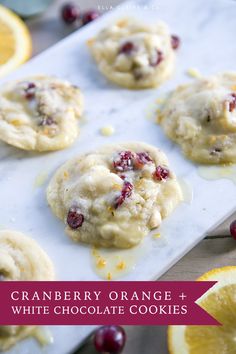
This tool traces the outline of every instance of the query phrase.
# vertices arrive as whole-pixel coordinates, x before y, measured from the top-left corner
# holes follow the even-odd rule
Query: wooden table
[[[161,278],[161,280],[194,280],[203,273],[213,268],[236,264],[236,242],[229,236],[229,224],[236,216],[235,214],[209,235],[176,264],[165,274]],[[33,54],[36,54],[49,47],[61,39],[68,35],[71,31],[60,19],[60,5],[66,1],[56,0],[44,15],[27,21],[32,34],[34,46]],[[166,327],[133,327],[131,326],[126,329],[128,334],[128,341],[123,354],[167,354],[166,339]],[[110,5],[114,6],[122,1],[118,0],[110,0],[106,1],[102,0],[79,0],[78,3],[81,9],[97,8],[99,3],[100,9]],[[90,353],[91,351],[88,347],[83,353]]]

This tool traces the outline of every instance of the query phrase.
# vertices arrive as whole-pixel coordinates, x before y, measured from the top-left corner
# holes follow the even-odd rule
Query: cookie
[[[71,145],[78,136],[78,118],[81,116],[83,107],[83,98],[79,88],[70,84],[69,82],[52,77],[39,76],[29,78],[3,85],[0,89],[0,139],[5,142],[16,147],[26,150],[46,151],[62,149]]]
[[[51,261],[47,255],[34,240],[31,239],[19,232],[7,230],[2,230],[0,233],[0,281],[18,280],[21,281],[29,281],[54,280],[54,269]],[[0,326],[0,352],[8,349],[19,341],[33,334],[36,326]]]
[[[146,25],[133,19],[123,19],[104,29],[94,38],[88,41],[88,45],[100,71],[111,81],[121,86],[133,89],[151,88],[158,86],[168,79],[172,74],[174,68],[175,56],[175,50],[179,45],[179,37],[170,35],[167,25],[161,22],[153,25]]]
[[[89,153],[71,159],[58,170],[52,179],[47,190],[47,197],[49,205],[56,216],[65,222],[66,226],[65,232],[74,240],[87,243],[97,246],[108,247],[127,248],[137,245],[150,230],[158,227],[163,219],[168,216],[181,200],[181,192],[175,176],[169,168],[167,159],[163,152],[155,147],[139,142],[132,142],[106,146]]]
[[[236,162],[236,73],[230,72],[221,74],[208,78],[201,78],[192,83],[180,86],[172,93],[166,101],[159,117],[159,122],[168,137],[180,145],[184,154],[190,159],[199,163],[216,164]]]

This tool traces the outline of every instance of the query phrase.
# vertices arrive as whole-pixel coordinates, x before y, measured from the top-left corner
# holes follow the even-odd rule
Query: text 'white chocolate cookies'
[[[236,73],[230,72],[221,74],[208,78],[202,78],[190,84],[179,86],[169,97],[165,103],[158,120],[168,137],[180,145],[185,155],[190,159],[200,163],[214,164],[236,162]]]
[[[44,151],[57,150],[62,149],[71,145],[77,137],[78,133],[78,118],[81,116],[83,108],[83,98],[79,88],[70,84],[69,82],[52,77],[40,76],[27,78],[16,82],[3,85],[0,89],[0,139],[7,143],[22,149],[29,150]]]
[[[7,230],[0,230],[0,281],[6,281],[10,280],[19,281],[43,281],[54,280],[54,268],[51,261],[47,255],[34,240],[33,240],[19,232]],[[36,326],[0,326],[0,351],[6,350],[21,340],[33,334]]]
[[[97,36],[88,41],[88,45],[100,71],[110,80],[118,85],[133,89],[149,88],[158,86],[168,79],[173,72],[175,59],[175,51],[179,45],[179,38],[176,36],[171,36],[167,27],[164,23],[160,22],[152,25],[144,24],[133,19],[122,19],[99,32]]]
[[[134,142],[106,146],[84,155],[74,158],[63,165],[56,173],[48,186],[47,195],[48,202],[56,216],[64,221],[66,225],[66,233],[75,241],[80,241],[98,246],[107,247],[127,248],[137,245],[148,232],[161,224],[162,219],[168,216],[180,201],[182,197],[180,189],[174,174],[170,171],[166,156],[159,149],[141,142]]]

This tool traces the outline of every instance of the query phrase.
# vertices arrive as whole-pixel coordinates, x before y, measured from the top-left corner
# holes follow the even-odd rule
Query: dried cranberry
[[[232,112],[236,107],[236,95],[235,93],[231,93],[230,95],[229,102],[229,112]]]
[[[123,185],[123,187],[121,191],[121,194],[116,198],[114,206],[116,210],[119,206],[121,206],[125,200],[126,199],[131,196],[133,188],[133,186],[130,182],[126,181],[125,181]]]
[[[140,153],[136,153],[135,167],[137,168],[141,168],[144,167],[142,166],[151,162],[153,162],[153,161],[149,154],[145,152],[138,152]]]
[[[100,15],[98,11],[94,10],[90,10],[86,12],[85,12],[82,17],[82,24],[84,25],[88,24],[88,23],[93,21],[99,17]]]
[[[32,82],[28,83],[28,84],[24,91],[25,91],[25,98],[29,100],[33,99],[35,96],[35,91],[36,85]]]
[[[159,50],[156,50],[156,53],[155,57],[150,59],[150,65],[154,67],[157,66],[163,61],[164,57],[163,53]]]
[[[121,53],[126,55],[130,55],[135,49],[135,47],[133,43],[133,42],[128,41],[126,42],[121,46],[119,50],[119,54],[121,54]]]
[[[73,229],[77,229],[77,228],[81,227],[84,221],[84,217],[82,213],[81,215],[79,208],[77,207],[71,207],[68,212],[67,218],[67,222],[69,226]]]
[[[236,220],[234,220],[230,225],[230,233],[232,237],[236,240]]]
[[[40,123],[39,121],[39,126],[47,126],[47,125],[49,126],[53,124],[55,124],[55,122],[53,118],[51,117],[50,117],[44,116],[46,117],[42,117]]]
[[[154,179],[158,180],[159,181],[165,180],[169,177],[170,173],[168,169],[164,167],[160,166],[157,166],[157,167],[154,173],[153,174]]]
[[[121,151],[123,152],[119,152],[118,156],[113,160],[113,165],[116,171],[121,172],[122,172],[134,169],[133,168],[133,161],[135,157],[134,153],[133,153],[130,151]]]
[[[179,37],[175,35],[171,35],[171,45],[174,50],[178,49],[180,45],[180,39]]]
[[[126,176],[124,175],[119,175],[119,177],[123,180],[127,179],[126,178]]]
[[[94,345],[98,353],[103,353],[116,354],[121,353],[125,345],[126,339],[126,335],[124,330],[122,327],[113,325],[111,326],[104,326],[97,329],[94,336]]]
[[[61,12],[61,16],[63,20],[66,24],[71,24],[75,22],[79,17],[80,13],[79,8],[76,4],[72,3],[66,3],[62,8]]]

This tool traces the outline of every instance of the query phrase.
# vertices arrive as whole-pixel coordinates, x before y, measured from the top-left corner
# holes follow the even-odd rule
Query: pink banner
[[[15,282],[1,281],[0,286],[0,325],[104,325],[108,324],[131,325],[165,325],[169,324],[182,325],[219,325],[219,323],[194,302],[216,283],[214,282],[145,282],[128,282],[124,281],[108,282],[64,282],[60,281],[50,282]]]

